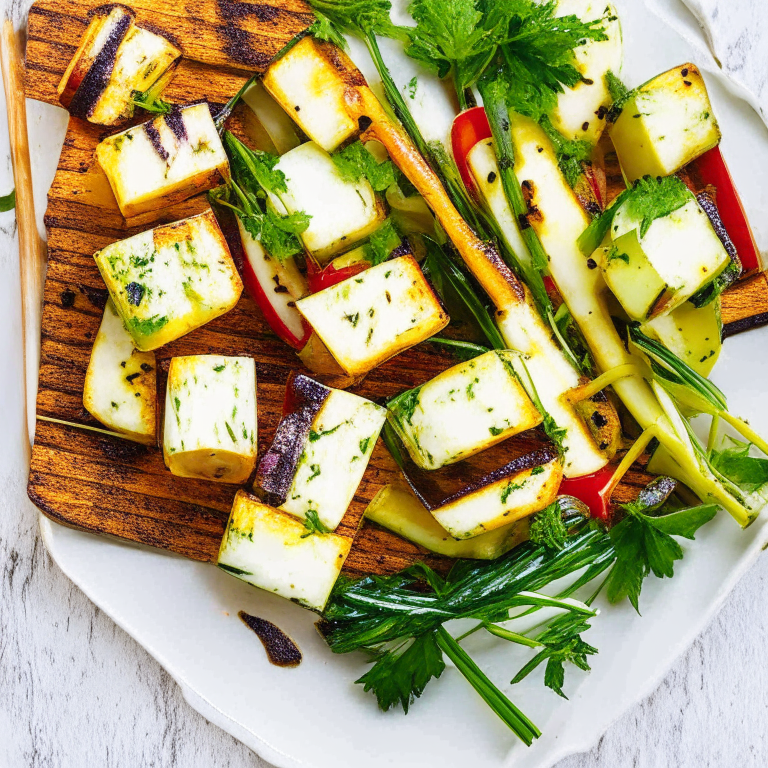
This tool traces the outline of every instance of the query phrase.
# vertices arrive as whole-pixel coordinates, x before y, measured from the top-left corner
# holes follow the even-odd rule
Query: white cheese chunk
[[[112,301],[108,299],[100,327],[94,342],[84,384],[83,401],[86,410],[108,428],[122,434],[127,438],[145,444],[154,444],[156,440],[157,405],[155,356],[153,352],[141,352],[135,349],[132,338],[125,329]]]
[[[263,77],[264,87],[310,138],[328,152],[334,151],[343,141],[358,133],[358,122],[350,117],[345,107],[344,97],[346,86],[337,69],[325,54],[331,46],[325,45],[311,36],[306,36],[268,68]],[[345,55],[334,47],[332,52],[339,57]]]
[[[143,93],[155,86],[159,91],[172,74],[174,64],[181,58],[181,51],[161,36],[135,25],[133,11],[120,5],[100,7],[96,9],[75,53],[57,88],[61,103],[74,115],[98,124],[112,125],[134,114],[133,96],[136,92]]]
[[[138,349],[152,350],[181,336],[230,310],[237,302],[242,291],[242,283],[213,213],[210,209],[205,213],[147,231],[108,246],[96,253],[94,257],[119,314]]]
[[[313,610],[322,611],[351,547],[351,540],[335,534],[309,534],[304,524],[293,516],[270,507],[241,490],[237,493],[222,542],[218,559],[219,567],[252,585],[294,601]]]
[[[614,248],[608,253],[603,264],[606,280],[614,293],[633,319],[642,321],[665,314],[677,307],[710,282],[730,263],[730,258],[706,214],[701,208],[691,192],[690,199],[684,206],[666,216],[654,220],[644,236],[640,236],[641,221],[631,215],[626,203],[615,215],[611,229],[611,236]],[[634,273],[649,276],[641,281],[648,296],[655,291],[660,298],[654,303],[644,302],[637,306],[637,298],[640,293],[640,282],[633,279]]]
[[[330,155],[315,143],[307,142],[281,156],[276,168],[285,174],[288,192],[277,197],[270,193],[270,200],[276,211],[282,214],[303,211],[311,217],[309,226],[301,235],[304,244],[318,262],[325,263],[333,256],[372,234],[385,218],[384,207],[375,194],[369,182],[364,178],[357,182],[350,182],[343,179]]]
[[[544,509],[555,499],[562,477],[562,466],[558,459],[548,463],[496,481],[469,492],[438,508],[430,510],[440,525],[446,529],[454,538],[461,539],[470,538],[507,525]]]
[[[204,103],[182,108],[104,139],[96,148],[96,156],[109,181],[122,214],[127,218],[152,210],[169,206],[222,183],[230,178],[228,160],[215,126],[208,105]]]
[[[389,404],[388,420],[403,441],[414,462],[424,469],[435,469],[467,458],[518,433],[536,427],[543,418],[522,387],[512,366],[515,353],[503,351],[492,351],[448,369],[423,385],[399,396]]]
[[[314,419],[285,501],[279,508],[304,519],[313,510],[322,524],[329,530],[333,530],[339,525],[360,483],[386,417],[386,410],[370,401],[345,391],[332,389]]]
[[[721,134],[701,73],[694,65],[689,63],[665,72],[638,88],[624,106],[620,115],[609,131],[625,177],[631,182],[648,175],[654,177],[671,175],[719,143]]]
[[[597,142],[606,126],[607,109],[613,101],[606,83],[606,74],[611,71],[618,76],[622,66],[623,50],[621,24],[615,7],[604,0],[559,0],[556,12],[557,17],[573,15],[586,22],[604,19],[603,30],[607,39],[599,41],[589,40],[574,49],[574,64],[583,79],[572,88],[566,87],[558,94],[556,106],[551,115],[553,126],[569,139],[585,140],[593,144]]]
[[[355,376],[362,375],[393,356],[433,335],[443,328],[449,320],[415,260],[410,256],[402,256],[385,262],[297,302],[297,306],[342,368],[349,374]]]
[[[450,536],[424,506],[404,484],[396,483],[383,487],[364,512],[366,518],[408,540],[433,552],[449,557],[487,560],[496,559],[527,539],[528,533],[528,521],[524,519],[466,540],[459,541]]]
[[[251,357],[230,357],[219,355],[196,355],[172,358],[169,369],[166,396],[163,445],[165,463],[174,475],[232,483],[245,482],[255,466],[257,450],[257,417],[255,364]]]

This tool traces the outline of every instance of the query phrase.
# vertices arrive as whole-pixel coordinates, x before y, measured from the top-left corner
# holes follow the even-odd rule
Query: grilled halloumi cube
[[[219,355],[196,355],[172,358],[169,369],[166,396],[163,445],[165,463],[174,475],[232,483],[244,483],[254,469],[257,453],[257,417],[255,364],[251,357],[230,357]]]
[[[213,213],[210,209],[202,214],[144,232],[106,247],[96,253],[94,257],[120,317],[138,349],[145,351],[155,349],[185,334],[230,310],[237,302],[242,291],[242,283]]]
[[[529,526],[527,520],[523,519],[472,538],[459,541],[450,536],[425,507],[404,484],[396,483],[383,487],[365,510],[365,517],[375,523],[430,551],[449,557],[489,560],[496,559],[527,539]]]
[[[397,397],[388,404],[388,420],[400,437],[415,463],[424,469],[435,469],[461,460],[541,423],[542,416],[525,391],[512,368],[513,353],[505,351],[492,351],[448,369],[426,383]]]
[[[644,236],[640,236],[642,221],[631,213],[628,205],[624,204],[615,215],[611,229],[612,247],[605,249],[601,260],[606,282],[632,319],[641,321],[666,314],[681,304],[714,279],[732,262],[706,214],[701,208],[693,194],[689,193],[689,202],[672,213],[653,221]]]
[[[287,388],[287,399],[294,407],[279,425],[272,445],[260,464],[257,481],[270,503],[302,519],[315,516],[326,529],[333,530],[339,525],[360,483],[386,417],[386,410],[366,399],[345,391],[329,388],[303,375],[292,376]]]
[[[95,339],[85,379],[83,401],[85,409],[104,425],[131,440],[150,445],[156,443],[157,421],[156,365],[154,352],[141,352],[135,349],[133,340],[126,330],[111,300],[108,299],[99,330]]]
[[[606,116],[612,100],[606,81],[606,75],[610,70],[617,75],[621,68],[623,56],[622,33],[618,14],[614,6],[602,0],[559,0],[556,12],[557,17],[573,15],[586,22],[603,19],[604,41],[589,40],[574,49],[574,65],[583,78],[573,88],[565,87],[557,97],[557,104],[551,115],[553,125],[568,139],[588,141],[593,144],[597,142],[606,126]]]
[[[341,367],[352,376],[362,375],[395,355],[435,334],[447,325],[449,320],[415,260],[412,256],[401,256],[378,265],[297,302],[297,307],[320,337]]]
[[[329,154],[314,142],[307,142],[281,156],[276,168],[285,174],[288,191],[278,197],[270,193],[270,202],[281,215],[302,211],[311,216],[309,226],[301,235],[303,243],[318,262],[324,263],[337,253],[348,249],[374,232],[385,218],[384,206],[376,196],[369,182],[364,178],[357,182],[346,181],[341,175]]]
[[[133,98],[135,93],[143,93],[163,79],[169,79],[173,66],[181,56],[181,51],[161,36],[135,25],[133,12],[124,6],[114,5],[96,9],[75,53],[57,88],[62,105],[73,115],[97,124],[112,125],[134,114]]]
[[[531,467],[525,467],[525,461],[520,462],[521,467],[517,472],[513,462],[509,467],[506,475],[500,478],[488,477],[488,482],[476,488],[468,488],[466,493],[448,499],[440,506],[429,509],[437,522],[455,538],[460,539],[470,538],[499,528],[531,515],[547,507],[556,497],[562,478],[562,465],[559,458],[553,458],[549,462]]]
[[[331,48],[308,35],[295,45],[267,69],[262,80],[264,87],[310,138],[329,153],[360,130],[356,121],[350,117],[345,107],[344,94],[347,86],[336,68],[325,54]],[[344,54],[334,47],[333,52],[336,56]]]
[[[169,206],[229,180],[228,159],[214,124],[208,105],[203,103],[184,107],[174,107],[171,112],[107,138],[96,147],[96,156],[108,179],[122,214],[127,218],[155,209]]]
[[[719,143],[721,134],[701,73],[693,64],[688,63],[663,73],[635,90],[609,132],[625,176],[631,182],[648,175],[654,177],[671,175]]]
[[[265,505],[256,498],[241,490],[237,493],[222,542],[218,558],[219,567],[252,585],[284,597],[316,611],[322,611],[325,605],[351,547],[351,540],[335,534],[310,534],[304,524],[294,516]]]

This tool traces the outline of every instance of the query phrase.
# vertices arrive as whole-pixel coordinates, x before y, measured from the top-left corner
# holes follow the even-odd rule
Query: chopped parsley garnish
[[[343,179],[348,182],[356,183],[365,177],[369,181],[373,189],[378,192],[383,191],[396,182],[395,168],[392,162],[388,160],[379,163],[376,159],[365,147],[361,141],[357,141],[332,155],[333,162]]]

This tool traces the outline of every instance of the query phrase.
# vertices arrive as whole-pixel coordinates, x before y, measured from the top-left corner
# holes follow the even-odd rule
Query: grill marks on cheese
[[[227,157],[215,127],[208,104],[202,103],[184,107],[174,107],[170,114],[157,117],[145,123],[104,139],[97,147],[96,156],[108,179],[122,213],[127,218],[181,201],[229,180],[229,167]]]
[[[98,124],[112,125],[133,114],[133,93],[144,93],[163,77],[168,78],[174,65],[181,56],[181,51],[161,36],[135,25],[133,11],[123,6],[107,6],[96,9],[77,50],[57,88],[62,105],[74,115]]]
[[[313,513],[327,530],[334,530],[341,521],[361,481],[386,416],[386,410],[370,401],[348,392],[327,387],[303,374],[295,374],[288,380],[286,398],[290,407],[277,428],[273,442],[261,461],[257,476],[258,486],[269,503],[302,519],[306,519]]]
[[[361,481],[386,416],[386,410],[365,399],[341,390],[331,390],[314,419],[306,439],[285,501],[279,508],[304,519],[312,511],[316,512],[319,519],[327,529],[334,530],[340,523]]]
[[[119,314],[138,349],[151,350],[171,341],[206,323],[231,309],[237,302],[242,291],[242,284],[223,236],[210,209],[203,214],[144,232],[106,247],[93,255]]]
[[[362,375],[402,351],[432,336],[444,327],[449,320],[413,257],[401,256],[373,267],[336,285],[297,302],[297,307],[320,337],[341,367],[352,376]]]
[[[233,483],[245,482],[255,466],[257,447],[257,420],[255,364],[252,358],[215,355],[198,355],[172,358],[169,370],[166,397],[163,448],[165,463],[174,475]]]

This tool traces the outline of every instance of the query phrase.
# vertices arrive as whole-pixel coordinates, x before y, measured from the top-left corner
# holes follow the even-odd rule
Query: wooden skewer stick
[[[0,60],[6,100],[11,152],[16,193],[16,217],[18,228],[24,364],[24,410],[25,422],[29,428],[29,402],[33,403],[31,410],[34,415],[34,402],[39,362],[39,333],[42,298],[42,289],[46,258],[46,247],[38,233],[35,214],[26,112],[23,54],[11,20],[5,18],[0,37]],[[24,438],[23,445],[28,461],[30,450],[30,441]]]

